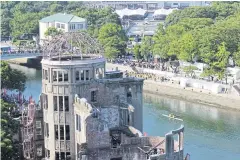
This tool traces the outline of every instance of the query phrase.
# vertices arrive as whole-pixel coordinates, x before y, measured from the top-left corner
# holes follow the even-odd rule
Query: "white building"
[[[98,2],[94,1],[89,2],[85,2],[85,5],[89,6],[87,7],[98,8],[111,7],[115,9],[121,9],[125,8],[134,9],[140,8],[148,10],[155,10],[161,8],[184,8],[194,6],[206,6],[209,4],[205,2],[207,1],[96,1]]]
[[[71,14],[62,13],[58,13],[44,18],[39,21],[39,30],[40,40],[40,44],[42,44],[42,40],[49,38],[45,36],[45,33],[49,27],[54,27],[58,29],[58,30],[62,30],[64,32],[70,32],[87,29],[87,20],[83,18],[78,17]]]

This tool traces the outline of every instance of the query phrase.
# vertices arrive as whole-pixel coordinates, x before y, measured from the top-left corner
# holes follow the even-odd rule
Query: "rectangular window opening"
[[[62,160],[65,160],[65,152],[60,152],[60,157],[61,155],[60,159]]]
[[[58,134],[59,133],[58,130],[58,125],[53,126],[55,127],[55,139],[58,140],[59,139]]]
[[[64,29],[65,29],[65,24],[61,24],[61,28]]]
[[[58,98],[59,102],[59,111],[63,111],[63,96],[59,96],[59,100]]]
[[[58,156],[60,156],[58,151],[57,153],[56,151],[55,156],[55,160],[59,160],[60,157]]]
[[[70,152],[66,152],[66,160],[71,160],[71,156]]]
[[[45,136],[48,137],[49,137],[49,127],[48,123],[45,123]]]
[[[45,80],[48,80],[48,70],[45,70]]]
[[[56,82],[57,80],[57,71],[53,71],[53,81]]]
[[[64,125],[60,125],[60,140],[64,140]]]
[[[61,71],[58,71],[58,82],[62,82],[63,80],[63,76]]]
[[[64,126],[67,128],[65,128],[66,140],[70,140],[70,129],[69,125]]]
[[[81,70],[81,79],[83,82],[84,78],[84,72],[85,71]]]
[[[65,111],[69,111],[69,97],[68,96],[64,96],[65,106]]]
[[[76,75],[75,79],[76,77],[76,81],[79,81],[79,71],[76,71],[75,77]]]
[[[91,91],[91,102],[96,102],[97,100],[97,91],[95,90],[96,91]]]
[[[42,132],[41,121],[36,121],[36,135],[42,135]]]
[[[90,80],[89,79],[90,74],[89,76],[89,70],[86,70],[86,80]]]
[[[66,72],[64,72],[64,82],[68,82],[68,73]]]
[[[53,96],[53,101],[54,107],[54,111],[58,111],[57,102],[57,96]]]

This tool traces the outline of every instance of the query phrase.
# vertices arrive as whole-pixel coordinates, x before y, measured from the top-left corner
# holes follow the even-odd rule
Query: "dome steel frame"
[[[50,37],[49,40],[45,40],[42,47],[43,55],[43,59],[54,58],[59,57],[59,61],[62,57],[68,57],[79,56],[82,58],[84,55],[91,56],[103,57],[104,51],[103,47],[101,46],[97,40],[91,37],[88,33],[84,32],[68,32]]]

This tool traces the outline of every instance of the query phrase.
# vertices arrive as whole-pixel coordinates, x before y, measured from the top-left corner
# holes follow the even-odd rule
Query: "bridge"
[[[39,51],[12,51],[10,52],[5,52],[1,53],[1,60],[5,60],[19,58],[34,58],[40,56],[42,56],[42,53]]]

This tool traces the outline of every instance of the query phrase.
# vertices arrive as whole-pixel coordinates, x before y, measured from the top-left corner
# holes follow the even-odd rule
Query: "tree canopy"
[[[121,24],[117,14],[113,12],[111,8],[106,8],[98,9],[88,8],[84,6],[83,2],[57,1],[50,2],[24,1],[20,1],[13,2],[7,1],[1,3],[1,36],[12,36],[16,38],[23,34],[31,33],[38,34],[39,30],[39,20],[45,17],[56,13],[63,12],[75,15],[87,19],[88,25],[88,32],[93,36],[98,37],[98,31],[100,27],[107,23],[112,23]]]
[[[24,73],[15,69],[11,69],[8,63],[4,61],[1,61],[1,66],[0,70],[1,78],[1,87],[10,90],[15,90],[23,91],[25,89],[26,77]]]
[[[107,23],[100,28],[98,38],[99,42],[102,44],[105,49],[105,51],[106,57],[111,58],[117,57],[120,54],[124,54],[126,51],[126,44],[127,38],[125,34],[125,33],[120,25],[113,23]]]
[[[239,66],[240,58],[239,48],[240,44],[240,2],[213,2],[211,6],[207,7],[191,7],[181,10],[175,11],[168,16],[164,26],[160,24],[153,38],[154,43],[153,48],[153,54],[158,55],[163,59],[176,59],[191,62],[200,62],[207,63],[209,67],[205,71],[205,75],[211,75],[216,76],[220,79],[224,78],[225,69],[228,65],[228,61],[231,57],[235,64]]]
[[[14,113],[13,111],[16,106],[16,104],[12,102],[5,98],[1,95],[0,104],[1,102],[1,158],[6,159],[20,159],[19,154],[19,144],[15,143],[13,139],[13,137],[19,130],[19,124],[16,120],[12,119],[14,118]],[[1,82],[2,88],[4,88],[8,90],[16,90],[23,91],[25,88],[26,77],[25,74],[17,70],[13,69],[11,69],[7,62],[1,61],[1,73],[0,71],[1,77]]]

